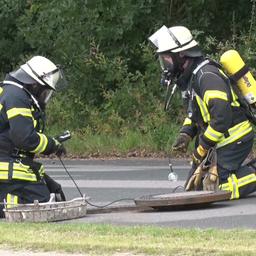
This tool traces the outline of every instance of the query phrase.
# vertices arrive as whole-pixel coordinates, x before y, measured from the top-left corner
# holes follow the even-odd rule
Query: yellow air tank
[[[223,54],[220,59],[220,62],[226,71],[227,71],[228,75],[235,78],[237,85],[241,93],[247,102],[255,107],[256,97],[256,82],[254,78],[249,70],[245,68],[245,64],[238,52],[234,50],[229,50],[224,53]]]

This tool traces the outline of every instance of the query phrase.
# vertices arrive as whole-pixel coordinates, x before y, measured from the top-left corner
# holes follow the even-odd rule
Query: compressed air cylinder
[[[238,79],[237,80],[237,85],[241,93],[245,99],[249,104],[251,104],[255,105],[256,99],[256,82],[250,71],[245,69],[245,72],[242,72],[243,75]],[[241,71],[241,69],[245,67],[245,64],[238,52],[234,50],[229,50],[224,53],[223,54],[220,59],[220,62],[224,68],[231,77],[237,74]]]

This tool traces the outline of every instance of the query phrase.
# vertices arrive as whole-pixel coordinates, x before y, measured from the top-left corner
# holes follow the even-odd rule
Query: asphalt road
[[[63,160],[66,167],[78,185],[82,193],[89,197],[92,204],[101,206],[116,200],[123,199],[128,199],[114,204],[112,206],[124,205],[131,206],[135,205],[132,199],[135,199],[145,195],[160,194],[168,194],[174,190],[178,185],[183,185],[189,168],[189,161],[181,160],[172,161],[174,169],[178,174],[179,178],[177,182],[170,182],[167,178],[170,171],[168,165],[168,159],[153,160],[143,159],[121,159],[119,160]],[[247,198],[234,201],[217,202],[202,208],[184,210],[160,211],[130,211],[106,213],[94,214],[88,214],[85,218],[74,220],[71,222],[103,223],[110,223],[120,225],[153,225],[174,227],[217,228],[256,228],[256,193]],[[44,161],[47,173],[62,185],[68,200],[80,196],[80,195],[59,161]],[[89,206],[89,210],[96,208]]]

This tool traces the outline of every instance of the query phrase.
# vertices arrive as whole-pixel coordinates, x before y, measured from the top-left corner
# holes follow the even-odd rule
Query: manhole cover
[[[161,208],[166,209],[178,206],[198,206],[202,205],[203,206],[212,203],[222,201],[229,200],[230,198],[231,193],[226,191],[190,191],[186,192],[179,192],[166,194],[148,195],[142,196],[138,198],[134,199],[137,206],[144,206],[154,208]]]

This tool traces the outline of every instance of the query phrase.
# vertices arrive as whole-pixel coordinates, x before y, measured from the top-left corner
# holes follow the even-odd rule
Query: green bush
[[[250,66],[255,67],[255,51],[256,47],[255,28],[255,6],[256,0],[247,1],[237,0],[216,1],[208,0],[170,0],[161,0],[157,1],[147,0],[136,1],[132,0],[36,0],[28,1],[0,0],[1,7],[0,14],[1,27],[0,32],[0,71],[2,75],[16,67],[30,57],[37,54],[46,56],[56,63],[61,63],[64,67],[70,88],[55,95],[47,110],[48,120],[48,132],[52,134],[60,133],[63,129],[69,129],[73,131],[75,140],[69,144],[73,151],[77,153],[83,145],[86,154],[90,154],[99,147],[104,151],[119,151],[126,152],[137,148],[146,150],[167,151],[174,138],[185,115],[179,93],[174,97],[171,107],[167,113],[163,111],[165,96],[165,89],[159,86],[160,72],[157,58],[147,40],[148,36],[161,26],[184,25],[190,28],[206,54],[217,60],[223,51],[235,47],[245,59]]]

